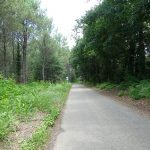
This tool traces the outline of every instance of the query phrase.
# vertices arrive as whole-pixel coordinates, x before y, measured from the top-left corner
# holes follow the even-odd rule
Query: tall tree
[[[120,82],[124,80],[127,75],[131,75],[140,79],[149,76],[144,73],[149,71],[144,70],[146,66],[145,64],[148,59],[148,54],[147,49],[149,49],[149,34],[150,36],[149,25],[150,21],[149,19],[150,12],[149,14],[150,2],[147,0],[126,0],[122,1],[116,0],[103,0],[103,2],[98,5],[94,8],[86,13],[78,22],[77,26],[76,31],[80,31],[83,33],[83,37],[78,39],[76,45],[73,50],[72,56],[73,64],[77,71],[77,73],[81,75],[84,80],[93,82],[110,81]]]

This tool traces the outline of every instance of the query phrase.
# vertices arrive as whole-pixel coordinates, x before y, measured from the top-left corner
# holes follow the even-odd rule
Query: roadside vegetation
[[[119,84],[111,83],[112,82],[107,82],[101,83],[96,85],[97,88],[103,90],[117,90],[118,92],[118,96],[124,96],[126,95],[130,97],[135,100],[144,99],[149,99],[150,101],[150,80],[143,80],[139,81],[132,81],[128,82],[130,81],[123,82]]]
[[[3,149],[1,144],[6,143],[8,144],[10,140],[10,136],[14,133],[21,135],[22,133],[22,137],[20,137],[21,143],[17,141],[23,150],[35,150],[39,149],[48,137],[47,130],[49,126],[53,126],[66,100],[70,88],[70,84],[65,82],[67,76],[69,79],[70,69],[69,61],[70,51],[67,44],[67,40],[63,35],[58,32],[53,23],[53,20],[47,16],[46,10],[42,10],[40,0],[2,0],[0,3],[0,42],[0,75],[0,99],[0,149]],[[29,133],[19,132],[24,126],[31,129],[27,132]],[[18,147],[10,147],[9,149],[18,149]],[[36,124],[33,128],[31,128],[33,122]],[[29,132],[34,132],[32,138]],[[28,139],[21,139],[25,137],[31,137]],[[13,140],[18,137],[14,136]],[[34,122],[34,118],[36,118]]]
[[[58,116],[64,104],[71,86],[69,83],[64,83],[52,84],[48,82],[36,82],[25,84],[16,84],[14,80],[10,79],[4,79],[1,75],[0,80],[0,139],[1,141],[6,139],[9,135],[11,133],[15,132],[20,122],[26,122],[30,121],[30,118],[37,112],[42,112],[46,114],[44,119],[43,120],[41,125],[34,134],[33,133],[32,139],[25,139],[27,140],[22,143],[22,149],[37,149],[47,138],[47,129],[49,126],[53,126],[55,122],[55,120]]]

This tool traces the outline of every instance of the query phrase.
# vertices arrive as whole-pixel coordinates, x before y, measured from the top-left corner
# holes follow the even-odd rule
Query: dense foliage
[[[54,30],[55,29],[52,22],[52,19],[50,19],[46,16],[46,12],[40,8],[40,0],[2,0],[0,3],[0,71],[6,78],[13,75],[18,82],[26,82],[30,80],[36,80],[34,79],[43,80],[50,80],[54,82],[58,80],[65,79],[66,73],[67,75],[66,67],[68,64],[69,51],[66,42],[65,38]]]
[[[71,60],[74,67],[76,71],[77,76],[81,78],[86,81],[94,82],[94,83],[111,81],[112,82],[120,82],[124,81],[127,76],[132,76],[141,79],[150,78],[150,0],[103,0],[101,3],[91,10],[86,13],[87,14],[77,21],[77,26],[75,27],[75,31],[80,34],[76,36],[77,40],[77,44],[73,49]],[[83,37],[79,36],[83,32]]]
[[[101,83],[96,85],[97,88],[103,90],[114,90],[118,92],[117,95],[121,97],[121,96],[125,96],[126,95],[130,97],[135,100],[144,99],[145,99],[149,100],[150,98],[150,80],[146,80],[136,81],[138,82],[131,80],[133,81],[130,80],[126,81],[125,81],[119,84],[120,85],[111,82],[107,82]]]
[[[47,113],[52,113],[52,111],[55,111],[54,108],[57,110],[61,109],[65,101],[65,100],[71,86],[67,83],[57,84],[52,84],[44,82],[36,83],[37,82],[23,85],[19,85],[15,83],[13,79],[4,80],[1,76],[0,81],[0,139],[2,139],[7,136],[9,132],[17,130],[16,129],[16,127],[19,122],[25,120],[25,118],[27,118],[32,114],[37,111],[39,111]]]

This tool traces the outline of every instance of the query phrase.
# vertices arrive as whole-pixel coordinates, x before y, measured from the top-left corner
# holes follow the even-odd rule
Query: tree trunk
[[[128,54],[128,63],[127,61],[128,67],[128,72],[130,75],[134,75],[134,71],[135,65],[134,67],[135,63],[134,61],[136,60],[134,60],[135,54],[135,42],[132,40],[131,39],[130,46]]]
[[[12,58],[13,56],[12,69],[12,73],[15,74],[15,50],[14,37],[14,36],[12,32],[12,51],[13,55]]]
[[[7,68],[6,59],[6,31],[4,27],[3,29],[3,51],[4,49],[3,54],[4,60],[3,64],[4,72],[4,76],[6,79],[7,75],[7,70],[6,66]]]
[[[141,24],[139,31],[139,45],[137,51],[137,64],[138,76],[141,80],[142,79],[145,72],[145,51],[144,40],[143,27]]]
[[[20,82],[21,78],[21,59],[20,48],[19,39],[17,42],[17,54],[16,67],[17,78],[17,82]]]
[[[27,82],[27,64],[26,66],[27,62],[26,60],[27,54],[27,30],[26,23],[24,20],[23,27],[24,25],[23,39],[23,49],[22,64],[22,82],[25,83]]]
[[[43,42],[42,45],[43,43],[42,48],[42,63],[43,61],[42,66],[42,80],[45,81],[45,72],[46,58],[46,36],[44,36],[43,38]]]
[[[45,81],[45,64],[43,62],[42,69],[42,80]]]

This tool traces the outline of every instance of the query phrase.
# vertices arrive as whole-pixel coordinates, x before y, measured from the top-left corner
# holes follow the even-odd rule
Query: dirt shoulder
[[[107,90],[102,90],[95,88],[94,89],[102,94],[102,95],[107,96],[113,98],[113,100],[115,100],[123,104],[129,106],[127,107],[131,107],[135,109],[139,112],[143,114],[149,115],[150,117],[150,100],[144,99],[138,100],[134,100],[128,96],[118,96],[118,92],[120,91],[115,90],[105,91]]]

